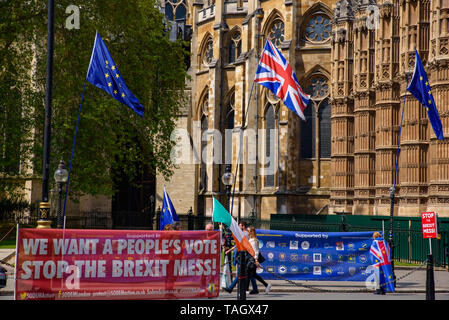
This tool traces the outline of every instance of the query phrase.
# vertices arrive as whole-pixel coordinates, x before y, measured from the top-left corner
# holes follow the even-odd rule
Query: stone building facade
[[[449,216],[449,143],[437,140],[428,121],[425,109],[405,89],[413,72],[415,46],[425,66],[445,133],[449,125],[449,0],[325,0],[321,1],[283,0],[165,0],[164,7],[174,20],[183,16],[192,27],[190,81],[190,104],[180,121],[180,128],[188,132],[192,152],[176,171],[171,181],[158,181],[157,201],[160,205],[164,184],[178,212],[186,212],[190,206],[199,215],[211,215],[213,195],[225,203],[227,198],[221,177],[229,163],[236,179],[232,209],[234,217],[256,216],[268,220],[271,213],[346,214],[386,215],[390,213],[390,190],[396,178],[396,215],[415,216],[426,210],[434,210],[442,216]],[[305,112],[306,121],[302,121],[267,90],[253,81],[262,48],[268,37],[279,49],[295,71],[301,86],[312,98]],[[398,143],[400,147],[397,175],[395,173]],[[401,124],[403,104],[405,110]]]

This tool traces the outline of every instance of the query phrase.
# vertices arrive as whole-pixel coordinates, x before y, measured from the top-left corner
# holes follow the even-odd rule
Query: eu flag
[[[173,205],[170,198],[167,193],[165,188],[164,186],[163,200],[163,204],[161,213],[160,218],[160,230],[164,229],[165,225],[169,224],[173,224],[175,221],[179,221],[179,219],[177,215]]]
[[[444,140],[443,131],[441,122],[435,103],[427,76],[416,48],[415,49],[415,65],[414,72],[411,81],[407,88],[407,89],[426,109],[428,117],[436,136],[440,140]]]
[[[133,110],[140,116],[143,117],[144,108],[133,94],[127,87],[108,50],[98,32],[97,32],[87,74],[87,81],[110,94],[113,98],[126,105]]]

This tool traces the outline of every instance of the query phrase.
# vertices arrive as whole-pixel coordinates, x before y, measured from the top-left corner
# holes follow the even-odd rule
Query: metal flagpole
[[[404,96],[402,111],[401,120],[399,131],[398,144],[396,158],[394,181],[393,185],[390,189],[390,219],[389,240],[388,240],[391,254],[391,262],[393,277],[395,281],[396,277],[394,270],[394,242],[393,235],[394,209],[395,193],[397,178],[398,161],[400,152],[400,144],[402,127],[404,111],[405,107],[406,98],[408,83],[409,81],[407,71],[406,76],[407,78]],[[395,283],[396,286],[396,280]]]
[[[246,255],[245,251],[239,251],[239,259],[240,265],[238,277],[238,285],[237,300],[246,300],[246,284],[247,280],[246,265]],[[237,175],[239,171],[240,159],[242,155],[243,143],[241,143],[242,136],[240,136],[239,143],[239,151],[234,179],[234,182],[232,196],[230,212],[231,216],[232,216],[234,200],[235,192],[235,188],[237,179]],[[254,81],[253,83],[249,98],[246,112],[245,117],[245,124],[242,128],[246,129],[247,114],[249,108],[249,104],[252,94],[254,86]],[[257,163],[256,165],[256,171],[257,169]],[[237,222],[240,223],[240,221]]]
[[[240,159],[242,155],[242,149],[243,144],[241,140],[244,137],[240,137],[239,142],[239,154],[237,160],[236,169],[234,177],[234,182],[232,195],[230,213],[232,217],[234,200],[235,191],[235,187],[237,179],[237,176],[239,168],[240,163]],[[249,107],[249,103],[250,103],[254,87],[255,82],[253,81],[248,101],[246,108],[245,115],[244,119],[245,123],[242,127],[242,129],[246,129],[247,125],[247,118]],[[256,166],[256,169],[257,171],[257,167]],[[238,223],[240,222],[239,220]],[[257,166],[257,162],[256,165]]]
[[[76,141],[78,128],[79,126],[80,117],[82,106],[84,95],[85,90],[87,82],[87,76],[86,76],[81,99],[78,115],[75,131],[75,133],[72,147],[70,163],[68,173],[68,177],[66,185],[66,189],[64,202],[63,215],[62,217],[64,222],[63,227],[65,230],[65,214],[66,210],[67,194],[68,196],[70,178],[73,159]]]
[[[239,259],[240,265],[238,279],[238,285],[237,300],[246,300],[246,286],[247,276],[245,267],[246,265],[246,260],[245,251],[239,251]],[[232,196],[230,212],[232,217],[235,192],[235,187],[239,170],[240,162],[242,155],[243,144],[242,141],[243,137],[240,135],[239,144],[239,153],[237,159]],[[241,129],[247,129],[247,119],[249,108],[249,106],[251,99],[255,83],[253,79],[253,82],[245,111],[244,124]],[[257,169],[257,161],[256,163],[256,171]],[[240,221],[237,222],[240,223]]]
[[[69,189],[69,185],[72,165],[77,134],[78,129],[79,125],[80,117],[82,106],[87,80],[94,55],[95,45],[97,41],[98,33],[98,31],[96,31],[95,39],[89,64],[86,74],[85,82],[83,88],[80,104],[77,121],[75,131],[74,139],[72,147],[70,164],[69,166],[67,183],[66,184],[66,189],[64,202],[63,215],[62,217],[64,222],[63,228],[65,229],[65,216],[67,197]]]

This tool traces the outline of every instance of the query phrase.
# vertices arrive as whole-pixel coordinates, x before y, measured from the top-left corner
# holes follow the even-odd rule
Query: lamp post
[[[237,300],[246,300],[246,251],[239,251],[239,265],[240,263],[238,278],[238,283]],[[234,182],[234,174],[231,172],[232,166],[228,163],[225,168],[225,172],[222,177],[222,183],[226,186],[227,206],[228,211],[230,212],[230,202],[231,188]],[[229,262],[231,260],[228,258]]]
[[[62,189],[63,185],[67,182],[68,176],[68,172],[65,168],[65,165],[63,160],[61,159],[57,169],[54,174],[54,178],[58,186],[58,202],[57,223],[57,228],[62,228],[62,218],[61,214],[62,202]]]
[[[393,185],[390,189],[390,223],[389,236],[388,243],[390,247],[390,254],[392,270],[394,284],[396,287],[396,276],[394,270],[394,240],[393,233],[394,213],[395,193],[395,188]]]
[[[47,46],[47,58],[46,81],[45,110],[43,157],[42,189],[42,199],[39,206],[37,228],[50,228],[51,222],[49,215],[50,208],[49,197],[49,180],[50,158],[50,143],[51,131],[52,87],[54,40],[54,0],[48,0],[48,23]]]
[[[231,171],[232,166],[230,165],[232,164],[227,164],[225,168],[225,172],[222,177],[222,181],[226,188],[227,204],[227,209],[230,213],[230,202],[231,188],[234,182],[234,175]]]

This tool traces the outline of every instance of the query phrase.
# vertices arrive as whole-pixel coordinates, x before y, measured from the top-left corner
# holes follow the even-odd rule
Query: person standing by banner
[[[225,227],[224,226],[222,236],[223,234],[223,242],[224,261],[223,268],[222,287],[225,288],[227,287],[231,284],[232,280],[232,255],[231,250],[233,247],[233,239],[231,231],[227,228]]]
[[[240,265],[240,261],[238,259],[238,255],[237,248],[235,245],[234,247],[225,252],[225,254],[227,254],[232,251],[232,263],[236,268],[236,275],[234,279],[231,284],[227,287],[225,287],[222,289],[229,293],[232,293],[233,289],[237,284],[239,272]]]
[[[259,255],[259,241],[257,238],[256,229],[251,225],[248,229],[249,237],[249,241],[253,248],[255,253],[254,260],[254,267],[249,265],[248,270],[248,278],[251,282],[253,286],[253,290],[249,294],[257,294],[258,292],[256,280],[262,283],[265,287],[265,292],[268,294],[271,288],[271,284],[268,284],[256,271],[258,267],[260,267],[258,259]],[[247,288],[249,288],[249,280],[247,283]]]
[[[385,294],[385,292],[394,292],[395,290],[394,282],[391,264],[390,249],[388,245],[379,232],[374,232],[373,237],[373,241],[370,250],[370,255],[376,277],[377,283],[378,283],[377,287],[376,294]]]
[[[231,293],[232,293],[234,287],[237,285],[239,272],[240,268],[240,262],[239,260],[237,246],[233,246],[232,248],[227,251],[226,252],[226,253],[233,252],[232,254],[233,258],[232,259],[233,263],[236,267],[236,276],[232,282],[228,287],[223,288],[226,292]],[[246,230],[247,228],[247,223],[244,221],[240,221],[238,226],[242,231],[245,237],[249,238],[248,233]],[[250,255],[248,255],[247,260],[249,259]],[[253,285],[253,289],[254,291],[254,287]],[[256,288],[257,290],[257,285]]]

